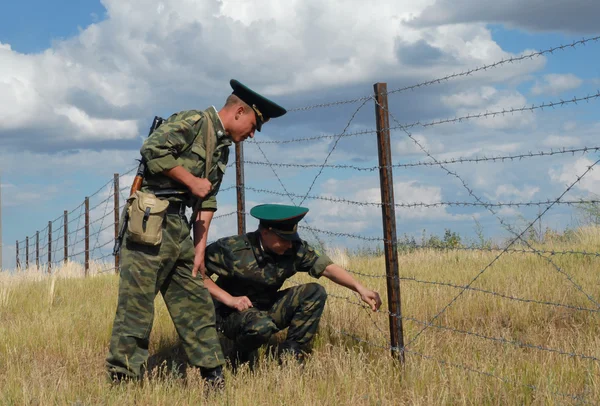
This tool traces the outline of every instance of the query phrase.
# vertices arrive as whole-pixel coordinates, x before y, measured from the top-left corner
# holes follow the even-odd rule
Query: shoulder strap
[[[215,147],[216,142],[214,128],[211,117],[205,114],[204,116],[207,123],[207,131],[205,131],[204,139],[206,155],[205,164],[205,178],[208,178],[210,171],[212,167],[212,160],[213,154]]]

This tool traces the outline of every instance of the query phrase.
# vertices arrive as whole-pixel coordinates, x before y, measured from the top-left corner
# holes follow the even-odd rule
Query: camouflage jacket
[[[174,189],[187,193],[166,198],[170,200],[183,201],[190,207],[193,203],[185,186],[161,173],[177,166],[181,166],[197,177],[205,177],[205,135],[208,130],[207,120],[212,120],[215,133],[207,135],[216,138],[212,167],[209,172],[208,178],[213,186],[212,192],[203,200],[202,208],[216,210],[217,206],[216,196],[220,187],[229,157],[229,147],[232,143],[231,139],[226,136],[225,130],[215,108],[211,107],[204,111],[192,110],[179,112],[172,115],[155,131],[146,139],[140,151],[147,167],[142,186],[142,191],[154,192],[166,189]]]
[[[268,309],[272,304],[276,293],[287,279],[299,272],[306,272],[314,278],[319,278],[327,266],[333,263],[327,255],[318,251],[305,241],[295,243],[291,254],[279,255],[267,252],[263,249],[259,240],[260,233],[256,231],[240,236],[233,236],[220,239],[207,246],[205,260],[206,272],[207,276],[218,275],[216,284],[233,296],[247,296],[258,309]],[[216,301],[217,311],[228,311],[225,306]]]

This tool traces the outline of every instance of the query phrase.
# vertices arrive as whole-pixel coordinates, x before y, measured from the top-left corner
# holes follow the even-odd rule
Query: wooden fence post
[[[399,277],[394,193],[389,121],[387,90],[387,84],[383,83],[374,84],[378,147],[381,196],[384,243],[384,249],[386,266],[389,319],[389,323],[392,351],[392,355],[404,363],[404,348]]]

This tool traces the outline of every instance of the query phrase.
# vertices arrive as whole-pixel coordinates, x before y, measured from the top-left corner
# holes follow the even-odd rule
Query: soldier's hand
[[[382,303],[381,299],[378,293],[374,291],[368,289],[364,289],[366,290],[359,292],[361,299],[371,307],[372,311],[375,311],[379,309]]]
[[[244,296],[240,297],[233,297],[231,302],[229,306],[239,311],[243,311],[248,309],[249,308],[253,307],[253,305],[249,298],[247,296]]]
[[[196,253],[194,259],[194,263],[192,271],[192,275],[195,279],[196,278],[198,274],[199,271],[203,280],[204,279],[206,275],[205,273],[206,271],[204,258],[204,254],[203,252],[201,253]]]
[[[193,195],[197,197],[202,198],[206,197],[210,192],[212,188],[212,184],[208,179],[204,178],[200,178],[194,177],[190,184],[188,184],[188,188]]]

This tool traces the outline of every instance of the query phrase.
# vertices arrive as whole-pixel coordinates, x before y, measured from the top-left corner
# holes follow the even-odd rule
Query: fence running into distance
[[[569,52],[598,41],[598,36],[499,61],[473,69],[405,87],[388,90],[386,83],[376,83],[372,94],[356,98],[312,105],[289,110],[289,114],[301,115],[313,110],[330,109],[341,106],[356,106],[342,132],[279,140],[251,140],[245,143],[248,148],[254,148],[262,160],[244,160],[243,145],[236,145],[236,160],[228,165],[236,170],[236,183],[222,186],[219,194],[237,193],[237,209],[216,215],[213,220],[216,225],[225,218],[237,219],[237,233],[246,233],[246,193],[252,193],[275,199],[287,199],[295,205],[302,205],[307,199],[358,208],[373,207],[381,210],[383,235],[377,237],[329,230],[312,226],[305,220],[300,228],[318,241],[330,237],[367,242],[382,246],[386,262],[386,273],[368,273],[348,270],[360,279],[368,281],[373,278],[385,279],[388,287],[387,308],[368,316],[383,339],[379,342],[359,336],[352,332],[328,327],[335,333],[364,345],[389,351],[404,363],[406,354],[439,363],[443,368],[458,368],[471,373],[536,390],[534,385],[518,382],[472,366],[443,360],[412,349],[416,340],[429,329],[436,329],[508,346],[551,353],[596,363],[600,360],[592,355],[578,353],[570,349],[552,348],[445,326],[442,322],[444,313],[467,292],[490,296],[514,302],[533,304],[578,312],[599,314],[600,303],[563,268],[554,261],[560,256],[574,255],[594,258],[600,256],[600,252],[542,250],[533,246],[525,237],[552,208],[563,205],[598,204],[596,200],[568,199],[569,192],[589,174],[599,161],[594,159],[559,196],[537,201],[491,202],[476,192],[453,167],[463,164],[510,163],[563,155],[591,156],[599,151],[600,145],[523,152],[490,156],[471,156],[437,159],[422,138],[414,135],[413,130],[469,122],[502,116],[532,113],[547,114],[557,108],[569,106],[575,107],[600,98],[600,91],[537,104],[466,114],[462,116],[422,122],[401,123],[388,103],[388,96],[430,87],[542,56],[555,56],[560,51]],[[454,246],[454,250],[485,251],[494,254],[491,263],[476,272],[471,281],[461,284],[419,279],[400,275],[398,267],[398,238],[396,232],[396,209],[427,209],[440,207],[479,207],[489,212],[512,237],[504,246]],[[17,268],[37,267],[40,271],[51,272],[63,263],[72,262],[81,263],[86,276],[95,265],[97,273],[118,272],[119,258],[112,258],[112,250],[122,211],[129,193],[130,183],[136,168],[116,175],[78,206],[59,215],[42,229],[16,243]],[[589,306],[572,305],[528,298],[474,287],[475,282],[502,257],[511,254],[529,255],[541,258],[573,287],[587,298]],[[468,196],[468,200],[401,203],[395,203],[393,176],[395,170],[415,169],[421,167],[437,168],[445,179],[452,179]],[[379,173],[381,201],[361,201],[312,193],[325,169]],[[400,305],[400,282],[442,288],[455,292],[451,300],[443,304],[429,320],[421,320],[403,315]],[[372,143],[378,145],[379,165],[329,164],[330,158],[335,149],[348,138],[374,136]],[[293,146],[304,148],[316,142],[327,142],[328,153],[322,163],[288,163],[271,161],[265,151],[266,147]],[[395,137],[405,137],[427,160],[395,164],[392,158],[391,135]],[[281,170],[299,170],[314,169],[317,173],[306,192],[290,191],[279,174]],[[539,212],[532,221],[518,230],[501,217],[502,208],[536,207]],[[271,171],[276,181],[272,188],[255,187],[244,179],[244,169],[248,167],[265,167]],[[368,106],[375,106],[376,118],[374,128],[349,131],[357,114]],[[354,296],[328,295],[332,300],[347,302],[359,310],[366,307]],[[403,321],[421,326],[413,337],[403,337]],[[584,402],[584,394],[552,392],[557,396]],[[423,244],[413,243],[411,249],[437,249]],[[379,316],[387,317],[389,328],[381,328]]]

